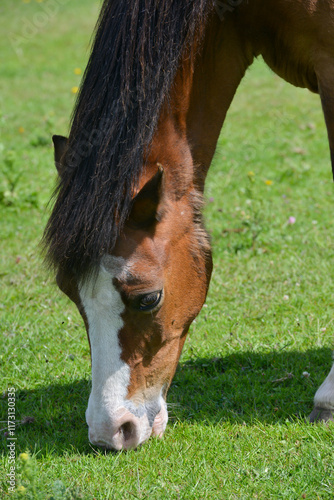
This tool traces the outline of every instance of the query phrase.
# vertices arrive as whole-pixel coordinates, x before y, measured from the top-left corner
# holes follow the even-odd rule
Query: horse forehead
[[[103,256],[101,263],[105,270],[109,272],[114,277],[126,282],[137,276],[145,276],[148,278],[158,274],[162,271],[165,259],[165,255],[164,248],[154,245],[152,241],[149,241],[149,238],[145,238],[145,242],[136,243],[127,241],[122,245],[118,245],[118,250],[116,255],[112,254],[108,254]]]
[[[139,231],[132,231],[120,238],[116,246],[112,256],[123,259],[123,267],[132,268],[133,271],[137,266],[150,268],[155,267],[160,267],[164,262],[166,258],[167,240],[158,236],[155,234],[143,234]]]

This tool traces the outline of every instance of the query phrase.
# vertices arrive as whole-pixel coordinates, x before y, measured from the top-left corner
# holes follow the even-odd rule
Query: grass
[[[302,499],[334,499],[333,425],[309,425],[304,420],[311,411],[313,394],[329,371],[333,344],[333,187],[326,135],[318,97],[292,87],[276,77],[259,60],[249,72],[239,90],[224,127],[206,185],[206,222],[211,234],[214,256],[214,273],[206,305],[192,327],[168,397],[170,420],[163,440],[151,440],[135,452],[109,454],[89,445],[84,415],[90,388],[90,353],[81,320],[73,305],[61,294],[43,268],[38,245],[47,217],[47,203],[55,180],[50,134],[65,134],[75,96],[71,90],[81,80],[74,70],[85,66],[90,36],[100,4],[86,0],[53,3],[55,10],[42,18],[47,3],[2,1],[0,9],[1,46],[0,135],[0,231],[1,391],[1,439],[3,452],[0,468],[0,498],[7,498],[9,462],[6,434],[7,407],[6,388],[16,387],[16,453],[30,452],[28,461],[16,458],[17,483],[28,489],[14,493],[11,498],[158,499]],[[29,33],[39,20],[39,28],[29,37]]]

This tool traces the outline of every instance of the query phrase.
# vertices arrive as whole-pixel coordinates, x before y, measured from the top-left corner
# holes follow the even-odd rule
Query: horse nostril
[[[129,422],[126,422],[120,426],[120,431],[123,436],[124,440],[125,443],[129,441],[136,433],[136,430],[134,425],[130,420]]]
[[[118,433],[121,444],[124,449],[136,448],[140,441],[140,427],[138,422],[129,419],[122,424],[119,428]]]

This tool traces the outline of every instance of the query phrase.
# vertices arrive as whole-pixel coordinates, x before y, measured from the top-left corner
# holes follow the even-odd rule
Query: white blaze
[[[165,402],[161,395],[161,387],[154,397],[138,405],[126,398],[130,381],[130,367],[121,358],[121,348],[119,344],[119,332],[123,326],[122,313],[125,307],[122,301],[120,294],[113,284],[113,278],[128,270],[125,261],[120,257],[106,255],[102,258],[99,273],[85,279],[79,286],[80,299],[87,318],[92,361],[92,388],[86,413],[86,420],[89,427],[89,439],[94,444],[120,449],[124,447],[135,447],[149,438],[152,431],[154,435],[162,435],[165,429],[168,417]],[[131,435],[125,438],[123,425],[128,425],[131,430]]]
[[[108,265],[108,271],[102,263],[98,275],[86,279],[81,285],[79,290],[81,301],[85,311],[89,327],[89,336],[91,348],[92,366],[92,389],[89,400],[86,416],[87,423],[91,429],[101,429],[101,435],[105,434],[117,409],[124,406],[127,390],[130,380],[130,368],[121,358],[121,349],[119,343],[118,334],[123,325],[121,314],[124,309],[124,305],[118,292],[112,282],[114,275]],[[116,265],[118,259],[113,258]]]

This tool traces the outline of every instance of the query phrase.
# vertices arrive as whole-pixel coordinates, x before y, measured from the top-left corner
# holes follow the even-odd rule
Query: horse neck
[[[240,25],[233,15],[222,21],[218,15],[213,15],[208,24],[202,46],[196,57],[184,60],[177,73],[169,98],[162,111],[149,155],[147,169],[148,173],[158,163],[162,164],[172,185],[167,188],[181,193],[193,187],[203,193],[205,178],[214,154],[218,138],[228,110],[245,71],[253,60],[253,50],[244,38]]]
[[[253,60],[253,53],[252,48],[247,42],[234,15],[229,15],[222,21],[219,16],[214,14],[207,27],[202,49],[196,61],[193,76],[186,119],[187,127],[187,137],[191,148],[193,160],[199,173],[198,178],[198,185],[203,191],[205,178],[213,157],[219,135],[227,113],[240,82],[244,75],[246,70]]]
[[[161,112],[157,128],[148,152],[147,160],[145,162],[145,170],[140,182],[140,187],[156,170],[156,165],[161,163],[165,172],[165,187],[171,199],[178,199],[188,192],[193,190],[195,182],[194,164],[190,146],[187,136],[187,122],[186,122],[190,99],[189,99],[192,82],[192,61],[188,59],[181,66],[177,74],[169,97],[166,101]]]

